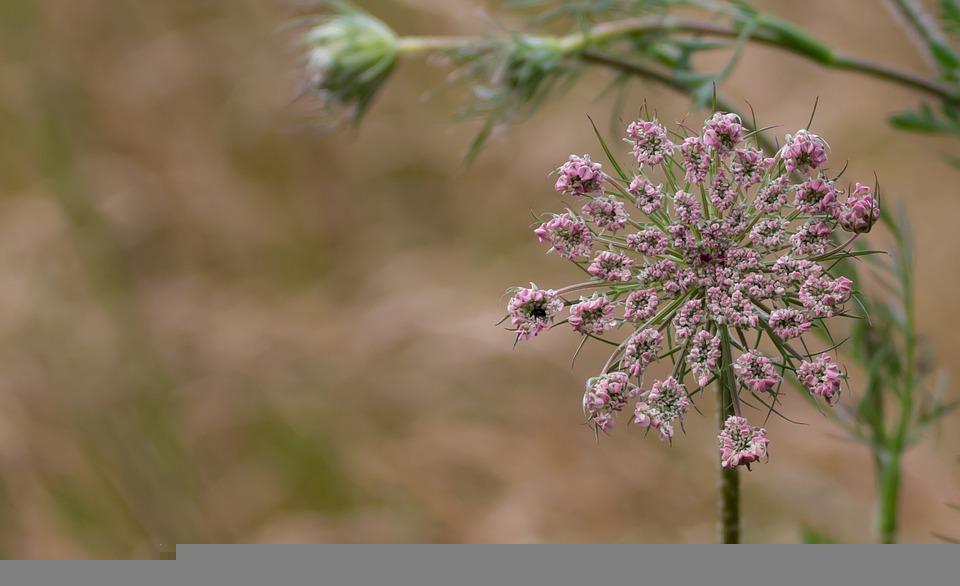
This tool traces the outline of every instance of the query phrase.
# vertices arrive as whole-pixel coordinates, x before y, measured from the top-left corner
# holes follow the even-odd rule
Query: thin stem
[[[879,453],[875,453],[875,461],[877,465],[875,472],[877,480],[877,507],[875,515],[875,539],[880,543],[896,543],[899,525],[898,520],[899,498],[902,481],[901,474],[901,453],[882,449]]]
[[[904,343],[904,358],[898,419],[895,430],[885,445],[875,448],[881,450],[877,459],[880,466],[877,488],[878,507],[875,520],[877,540],[883,543],[892,543],[897,542],[899,505],[899,499],[902,482],[901,462],[903,454],[907,446],[913,415],[913,395],[915,382],[915,364],[917,340],[915,333],[915,318],[911,264],[911,248],[898,232],[897,237],[900,253],[898,257],[904,319],[903,333]]]
[[[396,43],[397,49],[400,53],[409,54],[414,54],[435,51],[453,50],[471,47],[481,46],[485,44],[492,44],[489,39],[478,37],[436,36],[408,36],[399,38]]]
[[[903,18],[907,27],[913,31],[925,45],[922,49],[925,57],[929,63],[936,66],[939,58],[945,57],[949,60],[956,60],[958,56],[954,50],[947,41],[943,33],[923,7],[914,0],[888,0],[888,4],[894,12]]]
[[[948,85],[927,78],[923,76],[857,57],[848,55],[837,54],[829,67],[840,70],[855,72],[910,88],[915,89],[946,101],[955,102],[960,98],[960,91]]]
[[[960,94],[954,87],[917,74],[835,51],[803,32],[771,17],[758,17],[758,24],[748,37],[749,41],[778,49],[803,57],[829,68],[852,71],[915,89],[947,101],[958,101]],[[630,18],[598,24],[585,32],[558,37],[539,37],[545,42],[556,45],[571,55],[596,45],[644,33],[685,33],[726,38],[738,38],[742,32],[738,27],[726,24],[676,18],[669,16]],[[442,50],[453,50],[473,46],[491,45],[491,39],[482,37],[432,37],[404,37],[397,40],[397,47],[402,54],[410,54]]]
[[[720,517],[719,529],[721,542],[729,544],[740,542],[740,490],[739,473],[737,468],[720,467],[719,493]],[[720,377],[717,383],[718,395],[717,399],[718,433],[724,429],[727,418],[735,414],[733,395],[736,383],[732,372],[732,356],[729,331],[723,328],[721,332],[721,352]]]

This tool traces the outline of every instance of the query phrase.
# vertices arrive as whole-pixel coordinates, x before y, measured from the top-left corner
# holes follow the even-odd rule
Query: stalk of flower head
[[[804,336],[840,315],[854,290],[852,280],[831,273],[835,261],[857,254],[848,249],[854,237],[869,230],[880,214],[871,189],[858,183],[845,198],[843,189],[826,173],[829,147],[822,138],[804,129],[786,137],[783,149],[773,155],[750,143],[750,137],[736,114],[717,112],[708,119],[699,135],[683,130],[671,135],[657,120],[637,120],[628,125],[626,136],[635,165],[620,166],[605,143],[613,174],[588,155],[573,155],[557,169],[556,190],[574,202],[573,208],[547,218],[533,231],[541,243],[591,276],[587,284],[546,290],[535,285],[515,288],[507,309],[516,341],[529,339],[564,322],[585,341],[597,338],[615,348],[601,371],[587,381],[582,403],[585,420],[598,432],[609,432],[633,403],[628,422],[672,444],[697,394],[716,381],[719,416],[717,460],[721,469],[721,537],[726,543],[739,541],[739,469],[768,458],[770,441],[766,429],[750,422],[743,407],[752,408],[754,420],[778,413],[782,383],[789,370],[813,397],[831,405],[837,400],[844,374],[826,351],[812,352]],[[669,359],[671,375],[647,381],[651,365]],[[836,233],[843,230],[853,234],[837,247]]]

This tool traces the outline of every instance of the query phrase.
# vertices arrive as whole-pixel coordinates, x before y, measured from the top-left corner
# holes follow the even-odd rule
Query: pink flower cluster
[[[601,251],[596,256],[586,271],[591,275],[604,281],[615,282],[619,281],[624,282],[630,281],[633,277],[632,270],[635,261],[630,257],[624,254],[610,251]]]
[[[624,306],[624,318],[631,321],[640,322],[649,319],[655,315],[659,300],[655,289],[639,289],[631,292],[626,299]]]
[[[661,348],[663,337],[657,329],[647,328],[636,332],[627,340],[622,361],[623,367],[634,377],[641,377],[646,366],[655,361]]]
[[[660,209],[663,197],[662,185],[655,185],[643,175],[636,175],[627,188],[627,190],[636,200],[636,206],[645,214],[649,216],[659,209]]]
[[[836,279],[832,280],[822,276],[812,276],[805,279],[798,292],[798,298],[809,314],[818,318],[824,318],[833,317],[838,310],[848,301],[852,294],[853,282],[848,278],[841,276]]]
[[[557,215],[533,231],[541,243],[546,242],[562,257],[568,259],[588,256],[592,253],[593,235],[583,219],[575,216],[571,213]]]
[[[703,144],[721,157],[732,152],[744,140],[744,130],[739,117],[735,114],[718,112],[705,122],[702,138]]]
[[[607,431],[612,428],[615,422],[614,413],[622,411],[632,397],[636,395],[638,388],[629,382],[627,374],[620,372],[612,372],[588,381],[588,387],[583,399],[584,411],[601,431]]]
[[[837,364],[833,362],[829,355],[822,355],[817,357],[812,361],[802,361],[797,373],[799,380],[814,394],[822,397],[831,403],[839,393],[843,376]]]
[[[768,455],[768,447],[769,441],[766,437],[766,429],[759,427],[751,427],[745,418],[737,416],[731,416],[726,421],[723,429],[718,436],[718,441],[720,449],[721,465],[726,468],[734,468],[741,465],[745,465],[749,468],[750,464]]]
[[[580,156],[570,155],[569,160],[558,169],[558,178],[554,188],[559,192],[575,196],[590,196],[603,194],[603,174],[601,165],[592,161],[589,155]]]
[[[581,208],[581,212],[586,216],[592,219],[595,224],[598,228],[612,232],[616,232],[621,229],[627,224],[629,217],[625,212],[623,202],[613,198],[605,197],[598,197],[591,200]]]
[[[779,382],[781,377],[777,372],[771,359],[754,349],[741,355],[733,365],[733,369],[742,381],[752,390],[756,392],[771,392]]]
[[[730,168],[735,182],[745,189],[761,182],[764,174],[775,162],[773,158],[765,157],[763,151],[756,149],[744,149],[735,151],[735,156]]]
[[[705,181],[708,176],[712,159],[700,136],[687,137],[680,145],[680,150],[682,157],[682,165],[685,171],[685,178],[688,183],[701,183]]]
[[[721,353],[720,348],[720,338],[705,330],[701,330],[691,338],[690,346],[686,356],[686,361],[699,387],[706,386],[716,370]]]
[[[664,158],[673,154],[675,146],[669,139],[666,129],[656,121],[649,121],[639,120],[630,123],[627,129],[628,140],[634,144],[633,152],[638,162],[642,165],[659,165]]]
[[[846,201],[846,205],[839,217],[840,224],[846,231],[856,233],[864,233],[869,232],[874,223],[879,219],[880,215],[879,205],[874,198],[871,187],[856,182],[855,188]]]
[[[586,341],[591,336],[611,345],[612,353],[600,375],[589,382],[583,401],[585,414],[597,429],[608,432],[629,401],[636,401],[632,421],[640,427],[657,429],[662,440],[670,440],[692,402],[685,381],[699,389],[715,380],[733,379],[722,387],[737,415],[729,417],[719,438],[723,466],[749,465],[767,454],[766,430],[750,426],[739,410],[741,394],[764,404],[777,400],[786,371],[795,373],[808,392],[831,403],[838,397],[843,374],[828,356],[806,350],[817,341],[803,339],[821,321],[848,314],[845,306],[853,294],[853,282],[832,272],[837,260],[845,256],[854,237],[869,230],[880,215],[872,189],[858,183],[847,198],[828,172],[828,143],[806,129],[787,136],[784,147],[772,157],[766,154],[735,114],[717,112],[706,120],[701,133],[691,136],[682,128],[676,141],[656,119],[630,122],[626,138],[636,165],[611,175],[589,157],[572,155],[557,170],[556,190],[563,195],[586,199],[579,215],[570,211],[546,217],[534,231],[540,242],[587,274],[587,280],[559,289],[517,288],[507,308],[517,340],[525,340],[558,323],[565,307],[567,324]],[[671,375],[646,381],[666,356]]]
[[[517,333],[519,339],[528,339],[536,336],[552,324],[556,316],[564,308],[564,303],[554,290],[544,290],[531,283],[531,288],[519,288],[509,302],[507,308],[513,327]]]
[[[808,331],[812,327],[812,323],[804,313],[795,309],[789,308],[781,308],[771,312],[768,319],[768,323],[773,332],[783,340],[787,340],[801,336]]]
[[[570,307],[570,314],[568,322],[574,330],[583,334],[599,336],[609,329],[615,327],[617,323],[613,316],[615,309],[614,304],[604,295],[595,294],[590,298],[581,297],[580,301]]]
[[[818,169],[827,163],[827,151],[829,147],[822,138],[804,129],[798,131],[793,135],[788,134],[784,145],[779,154],[784,164],[786,171],[805,173]]]
[[[650,390],[640,396],[635,408],[633,422],[641,427],[657,429],[661,440],[672,440],[674,433],[674,421],[679,420],[682,425],[683,416],[689,408],[690,402],[685,387],[672,376],[662,381],[655,382]]]

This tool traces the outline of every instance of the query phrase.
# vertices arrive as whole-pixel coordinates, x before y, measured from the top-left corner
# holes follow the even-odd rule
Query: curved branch
[[[852,71],[915,89],[943,100],[954,102],[960,100],[960,89],[933,79],[911,72],[835,51],[787,23],[767,17],[757,17],[757,30],[749,36],[750,41],[797,55],[829,68]],[[544,37],[570,53],[589,50],[591,46],[645,33],[683,33],[736,39],[742,31],[733,25],[663,16],[653,17],[631,18],[599,24],[587,31],[560,37]],[[398,48],[403,54],[445,50],[454,50],[491,42],[489,38],[479,37],[403,37],[398,40]]]

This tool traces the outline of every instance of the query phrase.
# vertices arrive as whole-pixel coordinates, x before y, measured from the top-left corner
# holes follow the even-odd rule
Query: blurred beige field
[[[425,89],[444,80],[446,69],[420,62],[403,63],[358,129],[322,135],[297,102],[296,58],[282,27],[293,11],[281,1],[6,0],[0,4],[0,523],[1,557],[154,557],[182,542],[700,542],[714,539],[715,440],[709,399],[671,448],[624,426],[597,442],[579,412],[583,380],[603,362],[602,349],[588,347],[570,368],[577,338],[562,329],[513,349],[511,335],[494,325],[503,315],[508,285],[561,285],[574,279],[570,266],[545,253],[531,234],[529,210],[550,210],[557,204],[547,172],[570,153],[596,151],[586,114],[606,121],[613,101],[596,97],[609,78],[600,71],[585,76],[574,90],[494,140],[472,167],[461,162],[477,126],[452,121],[463,96],[454,91],[423,100]],[[748,98],[764,121],[783,123],[782,133],[804,125],[815,97],[821,98],[815,127],[830,139],[834,158],[850,159],[850,177],[879,175],[887,201],[902,202],[916,227],[918,320],[948,377],[958,378],[960,172],[944,163],[942,153],[960,152],[956,142],[896,132],[883,122],[887,114],[916,106],[917,96],[874,80],[826,72],[794,57],[751,46],[724,90],[739,103]],[[771,460],[744,476],[745,537],[750,541],[797,542],[809,530],[843,541],[869,540],[873,488],[869,457],[794,393],[785,407],[807,425],[770,420]],[[935,541],[931,531],[960,535],[960,516],[942,503],[960,500],[960,437],[953,418],[906,459],[903,541]],[[777,0],[761,4],[845,50],[911,68],[927,67],[884,9],[871,0],[796,3]],[[406,35],[491,31],[473,0],[383,0],[362,4]],[[630,103],[654,105],[664,120],[699,117],[682,96],[636,83]]]

